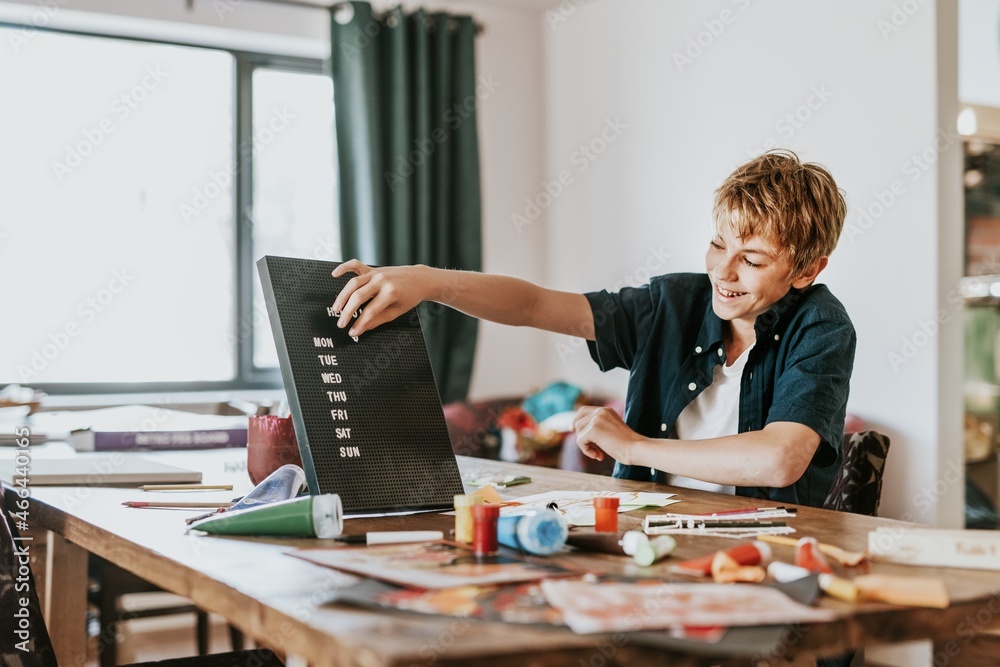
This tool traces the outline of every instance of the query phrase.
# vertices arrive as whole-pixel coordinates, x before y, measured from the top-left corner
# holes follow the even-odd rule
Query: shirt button
[[[774,340],[777,341],[779,340],[780,336],[777,334],[774,335]]]
[[[695,349],[696,354],[697,353],[701,353],[702,352],[702,348],[701,346],[697,346]]]
[[[688,389],[691,391],[693,391],[697,389],[697,387],[696,383],[693,382],[688,385]]]
[[[722,348],[720,347],[717,351],[718,356],[723,356],[724,352]]]
[[[660,428],[662,432],[665,432],[667,429],[667,425],[664,423],[662,423]]]

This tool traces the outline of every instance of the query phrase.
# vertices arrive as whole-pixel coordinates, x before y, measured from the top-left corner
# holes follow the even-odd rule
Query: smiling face
[[[745,238],[738,238],[728,224],[719,225],[719,233],[711,240],[706,256],[706,268],[713,286],[713,310],[720,319],[731,323],[742,332],[752,332],[756,318],[785,296],[792,286],[800,289],[809,285],[826,263],[825,256],[800,276],[793,276],[790,262],[773,243],[767,241],[756,235]]]

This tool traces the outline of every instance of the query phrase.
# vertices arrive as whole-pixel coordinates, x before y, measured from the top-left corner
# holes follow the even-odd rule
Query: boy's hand
[[[333,305],[334,310],[341,313],[337,324],[341,329],[351,324],[354,313],[365,306],[349,330],[350,335],[357,336],[382,324],[396,318],[433,295],[433,282],[428,267],[414,266],[371,268],[357,260],[353,259],[338,265],[332,272],[333,277],[339,277],[347,273],[357,273],[356,277],[350,279],[337,297]]]
[[[590,458],[603,461],[607,454],[624,465],[630,465],[632,449],[641,437],[624,423],[618,413],[608,407],[583,406],[578,410],[574,419],[574,428],[577,434],[577,443],[584,454]]]

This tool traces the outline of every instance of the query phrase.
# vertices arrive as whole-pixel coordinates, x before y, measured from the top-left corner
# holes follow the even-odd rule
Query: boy
[[[717,190],[713,210],[714,234],[706,254],[707,274],[674,274],[656,277],[643,287],[583,294],[554,291],[514,278],[415,266],[372,269],[353,259],[337,267],[333,276],[356,272],[332,305],[341,314],[338,324],[355,336],[394,318],[424,300],[434,300],[482,319],[584,337],[601,370],[622,367],[630,370],[624,421],[608,408],[582,407],[574,419],[580,448],[593,459],[615,458],[615,477],[646,480],[679,482],[688,477],[712,483],[739,495],[821,507],[837,470],[856,341],[855,330],[844,308],[825,286],[814,284],[840,238],[847,206],[831,175],[822,166],[801,162],[793,152],[771,151],[737,168]],[[353,324],[351,313],[368,303]]]

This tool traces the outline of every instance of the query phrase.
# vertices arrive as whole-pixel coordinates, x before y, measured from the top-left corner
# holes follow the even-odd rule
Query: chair
[[[845,433],[842,444],[842,462],[832,487],[823,505],[824,509],[828,509],[871,516],[876,516],[880,500],[885,463],[890,444],[888,437],[875,431],[870,430],[856,433]]]
[[[193,614],[196,621],[196,637],[197,655],[204,656],[209,654],[209,637],[210,633],[208,613],[189,603],[180,603],[172,606],[151,608],[125,612],[119,608],[119,601],[126,595],[140,593],[160,592],[160,588],[121,568],[97,556],[91,554],[88,559],[91,584],[87,600],[97,608],[102,629],[118,627],[123,620],[182,614]],[[118,664],[117,659],[118,649],[116,640],[112,636],[109,641],[98,641],[98,667],[113,667]],[[230,625],[229,632],[233,650],[238,651],[243,648],[243,635]],[[103,630],[100,636],[104,637],[107,630]]]
[[[19,539],[17,528],[6,508],[5,488],[0,487],[0,582],[0,609],[5,610],[0,616],[0,662],[5,667],[58,667],[55,655],[42,613],[26,552]],[[283,667],[283,663],[268,649],[255,649],[188,658],[184,658],[137,664],[131,667],[230,667],[234,665],[254,665],[258,667]]]

